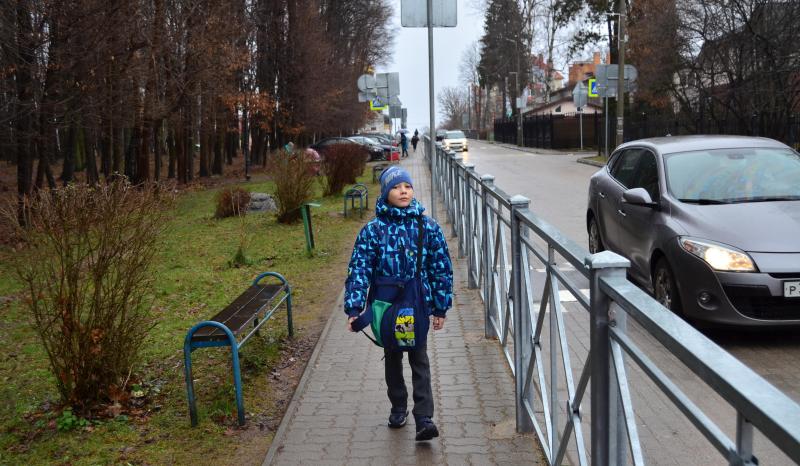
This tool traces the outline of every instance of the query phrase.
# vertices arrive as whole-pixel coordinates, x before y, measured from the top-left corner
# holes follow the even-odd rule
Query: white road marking
[[[559,290],[559,299],[561,303],[568,302],[577,302],[577,299],[567,290]],[[533,304],[534,313],[538,313],[541,305],[541,301],[535,301]],[[590,290],[588,289],[581,289],[580,292],[588,298]],[[562,313],[569,313],[568,309],[562,306]],[[546,312],[549,312],[550,307],[548,306]]]

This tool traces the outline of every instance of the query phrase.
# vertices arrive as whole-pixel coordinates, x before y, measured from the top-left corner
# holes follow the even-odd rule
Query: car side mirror
[[[652,208],[656,208],[658,206],[652,199],[648,192],[643,188],[634,188],[624,191],[622,196],[625,203],[632,205],[643,206]]]

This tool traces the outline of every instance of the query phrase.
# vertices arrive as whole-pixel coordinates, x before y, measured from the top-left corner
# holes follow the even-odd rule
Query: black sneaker
[[[388,426],[391,428],[399,428],[405,426],[407,421],[408,411],[404,409],[403,411],[396,411],[392,410],[389,417]]]
[[[439,436],[438,430],[436,426],[429,417],[422,417],[417,420],[416,425],[416,441],[426,441]]]

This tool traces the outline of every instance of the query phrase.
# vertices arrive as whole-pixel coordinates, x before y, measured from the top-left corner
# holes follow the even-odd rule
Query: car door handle
[[[602,192],[598,192],[598,196],[603,199],[607,198],[606,197],[606,195]]]
[[[617,210],[617,211],[621,216],[625,217],[628,215],[625,212],[620,209]]]

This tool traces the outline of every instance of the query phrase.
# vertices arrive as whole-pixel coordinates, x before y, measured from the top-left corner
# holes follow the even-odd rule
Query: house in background
[[[554,69],[553,64],[545,60],[542,54],[532,57],[531,74],[532,82],[528,87],[529,92],[526,107],[536,107],[545,103],[547,99],[546,98],[547,87],[545,81],[547,76],[549,76],[549,85],[551,94],[555,91],[562,89],[564,85],[563,81],[564,77],[558,70]]]
[[[573,114],[577,112],[577,108],[574,104],[573,99],[573,91],[578,82],[582,82],[588,88],[588,80],[594,77],[597,65],[602,63],[601,52],[594,52],[592,60],[580,61],[574,63],[569,66],[568,75],[569,79],[566,84],[557,88],[551,88],[550,101],[546,103],[542,101],[537,105],[524,112],[524,114],[533,115],[552,114],[556,115]],[[598,98],[590,98],[583,113],[603,113],[602,99]]]

